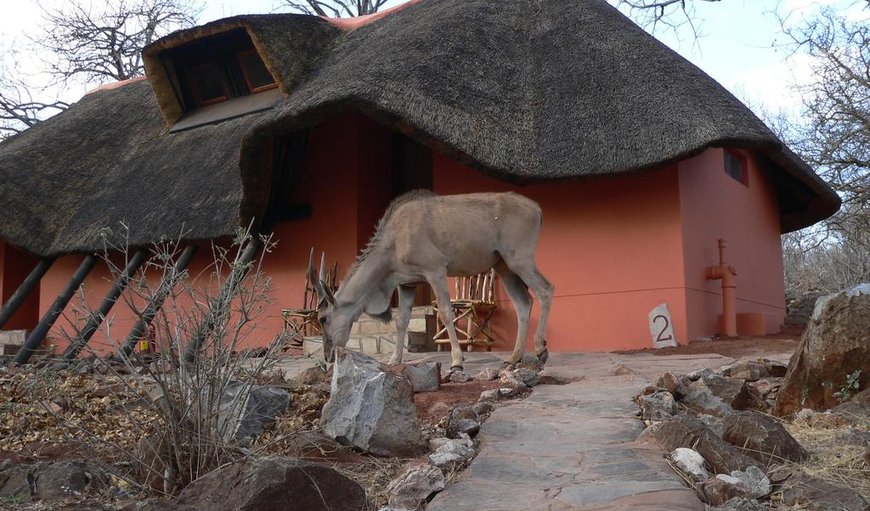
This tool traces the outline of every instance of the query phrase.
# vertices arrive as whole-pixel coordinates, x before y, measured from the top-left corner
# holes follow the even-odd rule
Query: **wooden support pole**
[[[51,266],[55,260],[54,258],[41,258],[36,266],[28,275],[6,303],[0,308],[0,330],[10,320],[17,310],[29,295],[37,286],[39,282]]]
[[[43,317],[38,325],[30,334],[16,356],[15,362],[18,366],[26,363],[34,352],[40,345],[58,317],[67,305],[75,292],[79,287],[92,269],[97,260],[97,255],[89,254],[84,259],[70,280],[58,296],[55,301]]]
[[[147,330],[156,315],[159,311],[175,283],[176,278],[184,272],[196,252],[198,247],[193,245],[189,245],[184,249],[173,267],[172,273],[164,277],[158,288],[157,292],[153,296],[138,320],[129,333],[116,355],[121,356],[128,356]]]
[[[123,272],[114,283],[112,287],[105,296],[98,310],[91,314],[86,324],[74,341],[69,345],[64,353],[63,357],[68,360],[75,358],[86,345],[102,323],[126,287],[132,277],[145,260],[147,255],[147,250],[139,248],[133,255],[128,262]]]

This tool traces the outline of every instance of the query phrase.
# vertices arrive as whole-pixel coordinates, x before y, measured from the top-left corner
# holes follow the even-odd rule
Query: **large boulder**
[[[739,447],[748,455],[765,464],[787,461],[799,462],[805,459],[808,453],[783,426],[779,421],[767,415],[752,411],[733,412],[724,418],[724,428],[723,439],[731,444]]]
[[[331,395],[321,414],[321,425],[324,433],[345,445],[353,446],[377,455],[388,456],[413,456],[424,451],[425,447],[413,400],[412,386],[408,379],[389,371],[387,367],[364,354],[344,349],[338,349],[331,387]]]
[[[275,456],[259,458],[249,458],[214,471],[194,481],[181,492],[177,501],[179,505],[191,506],[203,511],[283,511],[287,509],[295,509],[315,511],[344,510],[363,510],[366,505],[365,491],[359,484],[330,467],[316,463]]]
[[[721,439],[702,422],[698,419],[688,415],[678,415],[653,424],[641,433],[639,440],[652,443],[669,452],[681,447],[694,449],[702,455],[709,465],[713,473],[722,474],[727,474],[734,470],[743,470],[752,465],[759,466],[759,462],[745,455],[737,448]]]
[[[242,383],[234,383],[227,386],[220,397],[218,418],[220,430],[226,441],[234,441],[244,445],[250,445],[252,441],[264,431],[264,427],[288,409],[291,401],[290,394],[282,388],[270,386],[253,386]]]
[[[778,393],[774,409],[775,414],[781,416],[792,414],[803,408],[822,410],[828,409],[838,404],[836,393],[842,389],[848,375],[860,370],[859,390],[866,388],[870,377],[870,284],[862,284],[846,291],[822,297],[818,299],[810,321],[797,349],[791,357],[784,383]]]
[[[0,471],[0,502],[4,499],[26,502],[32,499],[48,501],[80,496],[84,492],[106,487],[107,483],[107,478],[102,468],[88,462],[79,460],[68,460],[53,462],[43,462],[25,465],[15,465]]]

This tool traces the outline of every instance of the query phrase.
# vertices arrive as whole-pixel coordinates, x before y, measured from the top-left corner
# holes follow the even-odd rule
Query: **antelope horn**
[[[309,258],[308,270],[307,271],[308,279],[313,287],[318,296],[318,301],[322,301],[326,298],[326,294],[323,286],[315,271],[313,264],[313,258],[314,248],[312,247]]]
[[[318,276],[320,281],[323,282],[326,280],[326,266],[325,252],[321,252],[321,257]]]
[[[321,258],[318,277],[319,287],[319,297],[321,301],[326,300],[333,306],[335,303],[335,299],[332,291],[327,281],[326,269],[326,261],[325,252],[321,252]]]

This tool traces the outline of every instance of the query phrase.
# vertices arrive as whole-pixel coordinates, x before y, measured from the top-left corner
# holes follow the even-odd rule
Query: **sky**
[[[686,24],[676,31],[659,25],[654,31],[654,35],[714,78],[760,115],[782,113],[793,116],[800,110],[800,99],[793,86],[808,82],[812,76],[809,58],[800,54],[794,54],[781,33],[774,11],[789,15],[791,19],[798,20],[813,13],[822,5],[833,6],[860,15],[865,15],[858,0],[725,0],[721,2],[696,1],[689,3],[694,6],[694,31]],[[0,49],[15,48],[19,55],[19,69],[26,74],[37,74],[39,62],[27,54],[28,41],[24,34],[38,31],[40,24],[40,10],[36,0],[0,0]],[[238,14],[275,12],[281,0],[200,0],[204,8],[199,18],[200,23]],[[60,93],[65,100],[74,101],[94,85],[70,85]],[[65,0],[41,0],[42,4],[48,6]],[[388,6],[399,4],[403,0],[391,0]]]

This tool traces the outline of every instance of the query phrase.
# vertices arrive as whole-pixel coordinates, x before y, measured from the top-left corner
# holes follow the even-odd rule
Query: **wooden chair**
[[[483,346],[489,352],[496,340],[492,335],[489,324],[496,307],[494,299],[494,287],[496,276],[494,269],[480,274],[468,277],[454,277],[454,296],[451,300],[454,318],[454,324],[460,345],[471,351],[476,346]],[[434,336],[434,341],[438,351],[442,351],[445,345],[449,348],[449,334],[438,313],[438,304],[433,302],[436,320],[436,332]]]
[[[322,329],[317,316],[317,296],[314,285],[306,272],[306,281],[302,308],[281,309],[284,333],[289,336],[290,345],[296,347],[302,346],[305,337],[322,336]],[[336,289],[336,279],[338,267],[336,262],[331,270],[325,273],[324,278],[326,284],[334,293]],[[325,263],[325,254],[321,256],[321,269]]]

